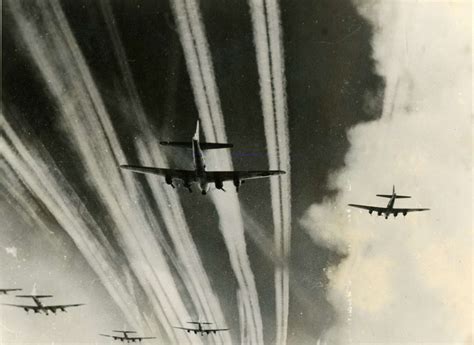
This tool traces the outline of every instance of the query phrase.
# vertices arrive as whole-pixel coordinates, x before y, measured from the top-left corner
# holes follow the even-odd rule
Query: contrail
[[[286,344],[288,329],[289,295],[289,275],[288,262],[290,254],[291,238],[291,203],[289,143],[288,124],[286,100],[282,37],[278,0],[249,0],[252,19],[260,82],[262,106],[270,169],[286,170],[287,174],[277,179],[271,179],[271,187],[273,218],[275,230],[274,241],[275,249],[279,257],[283,258],[283,264],[275,267],[276,312],[276,321],[277,329],[276,344],[281,345]]]
[[[187,287],[197,308],[198,318],[211,319],[222,325],[226,323],[217,297],[213,291],[195,244],[190,233],[179,198],[175,192],[165,188],[155,177],[147,176],[147,180],[160,210],[176,251],[184,269],[186,275],[183,279],[187,280]],[[140,161],[143,165],[160,166],[167,166],[167,162],[161,151],[157,140],[149,126],[143,106],[139,97],[121,40],[120,35],[114,21],[110,1],[101,1],[101,6],[112,41],[115,53],[117,57],[131,104],[131,109],[145,139],[137,142],[136,146]],[[231,344],[231,339],[229,333],[225,332],[218,335],[222,343]]]
[[[147,218],[151,213],[142,191],[131,176],[121,175],[117,168],[118,162],[124,161],[124,156],[107,112],[90,73],[58,2],[54,1],[48,4],[36,3],[41,23],[32,23],[27,20],[23,8],[14,1],[10,1],[14,16],[29,50],[44,78],[61,111],[62,123],[67,133],[77,149],[82,162],[92,178],[90,180],[111,216],[117,229],[116,235],[129,260],[130,264],[148,297],[158,318],[168,337],[172,342],[185,343],[190,338],[184,333],[175,334],[172,328],[180,319],[190,317],[181,298],[161,248],[154,235],[155,229]],[[39,33],[43,30],[49,32],[49,39],[46,43]],[[78,115],[82,121],[76,120]]]
[[[178,0],[172,2],[175,18],[183,48],[197,106],[202,123],[203,130],[207,140],[227,142],[224,126],[224,122],[219,100],[211,58],[198,5],[194,0]],[[220,227],[229,253],[230,261],[238,283],[242,298],[248,301],[251,313],[248,319],[247,330],[250,344],[263,344],[263,326],[255,281],[246,250],[243,222],[238,197],[232,193],[212,193],[211,198],[214,203],[220,219]],[[220,161],[223,169],[232,169],[232,162],[229,154],[222,154]]]
[[[99,277],[110,295],[122,311],[131,325],[138,327],[145,323],[139,309],[132,307],[136,304],[132,294],[121,283],[121,277],[128,269],[115,260],[119,255],[114,249],[72,188],[69,185],[44,149],[38,144],[25,147],[1,113],[0,121],[5,138],[0,137],[0,154],[5,160],[1,167],[3,179],[2,183],[15,199],[22,203],[21,197],[18,193],[18,179],[20,179],[30,193],[44,204],[54,217],[58,223],[69,235]],[[39,222],[40,226],[47,228],[32,208],[24,208],[35,221]]]

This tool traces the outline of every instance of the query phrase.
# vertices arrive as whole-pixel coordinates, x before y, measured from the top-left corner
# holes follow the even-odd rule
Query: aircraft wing
[[[24,309],[33,310],[37,310],[42,309],[37,306],[27,305],[8,304],[3,304],[1,305],[11,306]]]
[[[386,212],[387,210],[387,208],[383,207],[370,206],[366,205],[352,204],[348,204],[349,206],[358,208],[365,209],[370,211],[381,212]]]
[[[267,171],[207,171],[206,175],[209,182],[223,181],[231,181],[235,179],[242,180],[263,178],[275,175],[285,174],[285,171],[275,170],[269,170]]]
[[[194,171],[190,170],[169,169],[163,168],[148,167],[131,165],[121,165],[120,168],[132,171],[137,173],[148,174],[152,174],[162,176],[169,176],[174,179],[175,178],[180,179],[184,181],[190,180],[194,177],[195,173]]]
[[[85,305],[83,304],[71,304],[67,305],[53,305],[43,306],[42,309],[49,310],[65,309],[66,308],[75,307]]]
[[[207,332],[211,332],[226,331],[230,329],[227,328],[225,329],[206,329],[203,331]]]
[[[431,210],[428,208],[395,208],[391,210],[391,213],[406,213],[404,214],[411,212],[415,212]]]
[[[354,207],[368,210],[370,212],[378,212],[383,213],[398,214],[400,213],[405,215],[406,214],[410,212],[425,211],[430,210],[427,208],[396,208],[390,209],[390,210],[384,207],[380,207],[364,205],[352,204],[347,204],[350,206]]]
[[[147,339],[156,339],[156,337],[129,337],[126,339],[129,339],[133,341],[133,340],[137,340],[139,341]]]
[[[179,329],[180,329],[188,331],[198,331],[198,330],[193,328],[189,328],[183,327],[175,326],[172,328]]]

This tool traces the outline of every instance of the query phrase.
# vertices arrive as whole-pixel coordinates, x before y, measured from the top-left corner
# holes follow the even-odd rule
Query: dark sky
[[[280,3],[283,38],[290,143],[292,206],[292,245],[290,280],[289,344],[297,344],[299,339],[317,339],[333,322],[334,313],[325,299],[325,277],[323,268],[339,260],[338,255],[315,245],[299,224],[299,219],[310,205],[336,193],[328,185],[328,176],[343,165],[344,156],[348,148],[347,129],[359,123],[379,117],[381,105],[367,102],[383,94],[383,80],[374,73],[370,43],[372,28],[357,12],[350,0],[327,0],[313,1],[287,0]],[[113,14],[136,86],[150,125],[156,135],[166,139],[187,140],[192,135],[198,113],[173,13],[167,1],[131,1],[111,0]],[[268,169],[258,73],[250,12],[247,2],[239,0],[220,1],[202,0],[200,7],[213,62],[228,138],[235,146],[232,157],[235,167],[241,169]],[[24,43],[11,13],[9,3],[5,1],[3,10],[2,93],[3,112],[8,122],[21,132],[21,139],[26,145],[40,141],[119,252],[121,244],[114,242],[112,225],[100,199],[89,180],[88,173],[60,121],[58,108]],[[129,162],[137,161],[134,142],[142,134],[127,101],[125,89],[101,7],[98,1],[61,1],[62,7],[107,109]],[[178,190],[191,231],[213,286],[220,300],[225,301],[226,320],[237,320],[236,284],[213,205],[207,197]],[[247,248],[257,285],[264,324],[264,334],[267,344],[275,340],[273,264],[248,237]],[[239,199],[244,210],[264,228],[268,236],[273,236],[269,181],[252,181],[242,187]],[[174,150],[167,150],[172,167],[190,167],[190,161]],[[26,11],[35,18],[36,4],[23,1]],[[238,323],[229,321],[229,326],[237,330],[231,335],[238,340]],[[14,198],[3,188],[1,197],[14,203]],[[32,244],[16,241],[17,246]],[[22,210],[17,208],[18,217],[22,217]],[[137,177],[145,186],[146,182],[141,176]],[[59,230],[57,236],[68,236]],[[31,201],[41,205],[41,200]]]

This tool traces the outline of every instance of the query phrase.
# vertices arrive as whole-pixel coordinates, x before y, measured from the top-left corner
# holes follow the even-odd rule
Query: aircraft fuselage
[[[199,127],[198,127],[195,135],[192,140],[193,158],[195,171],[196,173],[195,177],[195,181],[198,185],[202,193],[205,194],[209,191],[210,187],[206,177],[206,173],[205,169],[206,167],[204,159],[204,155],[199,143]],[[190,185],[185,185],[186,188],[190,189]]]

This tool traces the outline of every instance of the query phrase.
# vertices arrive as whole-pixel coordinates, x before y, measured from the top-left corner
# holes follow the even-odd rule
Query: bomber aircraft
[[[116,335],[98,334],[102,336],[113,338],[113,340],[120,340],[120,341],[129,343],[132,342],[136,342],[136,341],[140,342],[143,340],[150,339],[154,339],[157,337],[149,337],[129,336],[129,335],[137,332],[133,331],[113,330],[112,332],[124,333],[122,334],[124,335]]]
[[[6,304],[2,304],[4,305],[16,307],[21,308],[28,312],[32,310],[36,313],[43,313],[48,316],[51,311],[54,315],[59,310],[66,313],[66,308],[74,307],[84,305],[82,304],[77,304],[55,305],[44,305],[39,299],[53,297],[52,295],[18,295],[15,297],[24,298],[32,298],[36,305],[28,305]]]
[[[395,187],[393,185],[392,194],[377,194],[376,196],[390,199],[386,207],[369,206],[365,205],[353,204],[347,204],[350,206],[354,207],[368,210],[370,215],[375,211],[379,217],[384,214],[386,220],[391,213],[396,217],[401,212],[405,217],[408,212],[426,211],[430,208],[394,208],[395,200],[397,199],[408,198],[412,198],[409,196],[401,195],[397,195],[395,191]]]
[[[257,171],[207,171],[204,160],[203,153],[204,150],[232,148],[233,144],[223,143],[212,143],[200,142],[199,137],[199,120],[196,127],[196,131],[191,141],[187,142],[176,142],[164,141],[160,142],[161,145],[187,148],[191,148],[193,153],[194,170],[185,170],[161,168],[132,165],[121,165],[120,168],[130,170],[137,173],[161,175],[165,177],[165,182],[175,188],[174,182],[178,181],[183,183],[184,187],[192,192],[191,184],[197,184],[203,196],[210,190],[210,184],[214,183],[217,189],[225,191],[223,187],[223,182],[228,181],[232,181],[238,193],[240,185],[248,179],[264,178],[274,175],[284,174],[286,172],[279,170]]]
[[[9,288],[5,289],[0,289],[0,294],[6,295],[9,293],[7,292],[20,291],[23,289],[17,288]]]
[[[175,328],[184,330],[189,333],[193,332],[194,334],[200,333],[201,335],[213,333],[215,334],[220,331],[227,331],[228,329],[229,328],[224,328],[220,329],[216,328],[203,328],[203,325],[210,325],[213,323],[207,322],[188,322],[189,324],[193,324],[197,325],[197,328],[177,327],[173,327]]]

